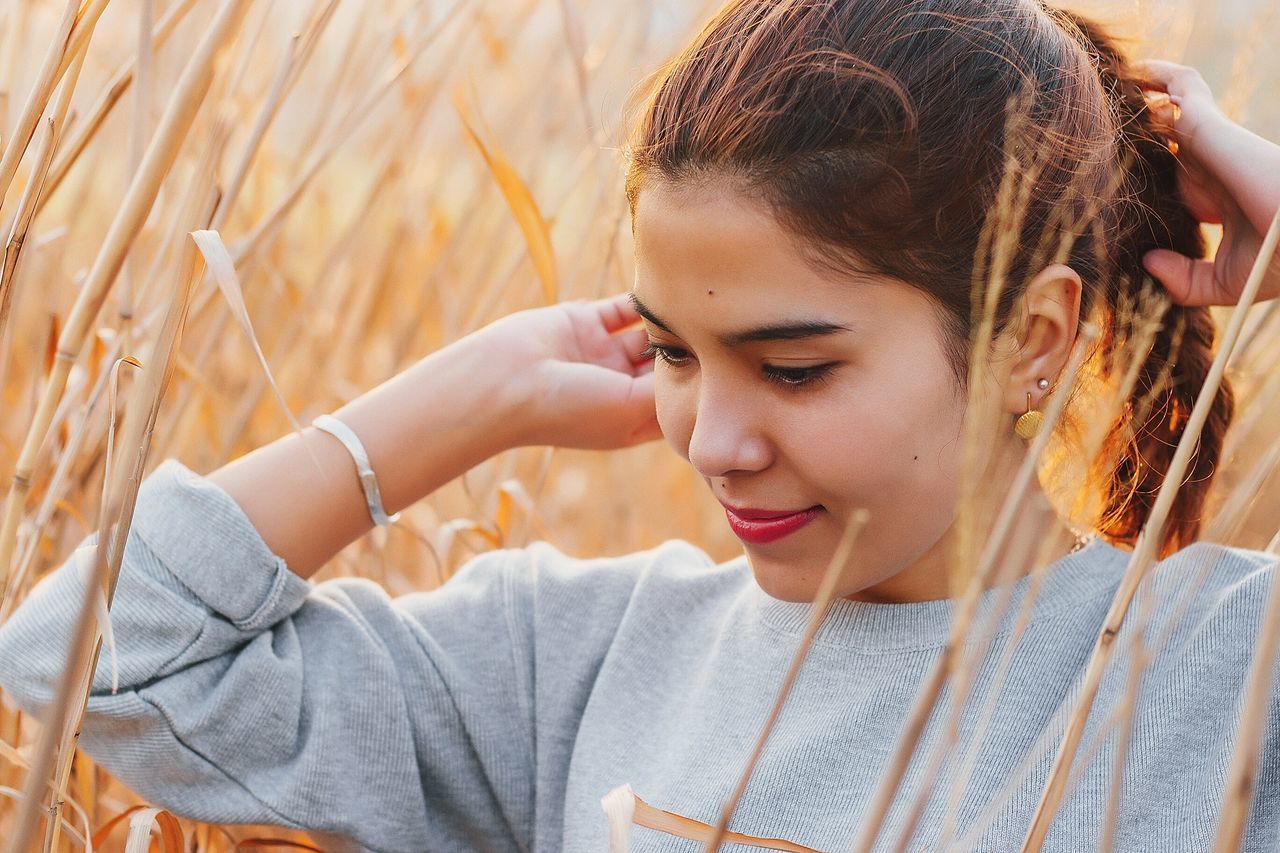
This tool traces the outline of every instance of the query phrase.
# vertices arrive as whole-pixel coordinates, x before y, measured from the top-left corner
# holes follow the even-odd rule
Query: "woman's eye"
[[[789,367],[774,365],[764,365],[761,370],[766,380],[789,389],[793,389],[816,384],[829,376],[838,364],[837,362],[801,367]],[[693,361],[693,355],[687,350],[650,341],[648,345],[640,354],[641,358],[657,360],[674,367],[685,367]]]
[[[647,347],[640,354],[641,358],[649,359],[656,358],[661,361],[674,366],[682,366],[688,362],[691,357],[688,351],[675,347],[663,345],[650,341]]]
[[[766,365],[763,369],[766,378],[777,384],[793,388],[800,387],[816,383],[830,376],[836,365],[834,362],[806,367],[784,367],[773,365]]]

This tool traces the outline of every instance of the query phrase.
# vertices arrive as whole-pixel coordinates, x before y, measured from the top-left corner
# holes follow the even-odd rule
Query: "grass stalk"
[[[18,264],[29,228],[39,208],[41,199],[45,194],[45,185],[54,153],[68,114],[70,101],[84,64],[88,43],[88,37],[81,42],[71,62],[46,123],[46,131],[35,156],[35,163],[13,217],[0,275],[0,340],[7,324]]]
[[[211,83],[216,58],[232,36],[250,0],[225,0],[182,74],[144,158],[92,266],[59,339],[53,364],[33,422],[25,438],[13,476],[0,533],[0,578],[7,589],[0,601],[8,597],[8,576],[18,529],[35,464],[70,372],[131,245],[153,205],[163,181],[173,163]]]
[[[1246,439],[1255,437],[1255,429],[1261,423],[1266,425],[1265,435],[1270,436],[1270,415],[1273,407],[1280,399],[1280,372],[1268,369],[1268,374],[1256,392],[1251,395],[1248,405],[1237,412],[1223,444],[1222,460],[1227,463],[1233,461],[1246,443]],[[1222,532],[1215,527],[1211,527],[1213,536]]]
[[[1274,340],[1275,334],[1274,324],[1280,313],[1280,302],[1271,299],[1265,306],[1259,306],[1252,312],[1242,332],[1240,341],[1228,366],[1228,370],[1238,369],[1244,367],[1255,367],[1252,363],[1253,346],[1261,341]]]
[[[1028,587],[992,679],[993,688],[988,693],[968,746],[961,757],[959,771],[952,777],[947,809],[944,815],[939,844],[943,849],[954,849],[955,822],[967,782],[972,778],[984,737],[994,717],[1000,693],[998,688],[1012,668],[1014,656],[1027,627],[1053,555],[1054,540],[1046,537],[1034,558]],[[991,624],[998,624],[1003,614],[999,609]]]
[[[719,818],[705,846],[706,853],[718,853],[728,831],[728,825],[748,785],[769,738],[776,725],[813,642],[831,607],[837,587],[849,564],[857,537],[867,522],[868,514],[866,510],[857,510],[852,515],[824,573],[822,581],[810,610],[810,616],[804,633],[782,682],[772,707],[735,788],[723,807]]]
[[[561,19],[566,42],[573,65],[574,74],[587,135],[598,146],[602,146],[604,141],[591,111],[590,86],[585,60],[587,49],[584,24],[581,11],[574,0],[560,0]]]
[[[139,298],[144,304],[148,301],[151,288],[161,279],[161,274],[180,254],[189,238],[185,224],[205,221],[202,206],[214,188],[217,177],[217,165],[225,154],[225,146],[230,134],[230,126],[219,115],[205,133],[203,150],[195,165],[193,175],[199,177],[190,181],[177,208],[179,212],[176,219],[179,226],[171,229],[169,234],[154,255]],[[188,309],[188,318],[198,317],[198,309],[201,304],[199,297],[193,296],[193,303]],[[204,291],[207,299],[217,293],[217,288],[209,288]]]
[[[108,485],[109,502],[103,509],[103,524],[97,535],[92,576],[86,580],[84,599],[72,636],[68,663],[57,686],[53,703],[49,705],[34,758],[24,786],[24,800],[6,853],[24,853],[29,850],[40,816],[40,802],[58,758],[74,750],[82,714],[101,642],[96,613],[100,594],[109,603],[115,587],[156,416],[171,371],[173,354],[182,326],[198,261],[193,244],[184,254],[184,264],[150,360],[133,389],[123,431],[122,446],[137,449],[136,457],[120,467]],[[59,813],[57,804],[48,812],[51,819]]]
[[[1136,304],[1126,310],[1141,320],[1121,350],[1129,355],[1120,381],[1109,394],[1110,402],[1098,415],[1104,420],[1113,420],[1130,397],[1148,352],[1160,327],[1160,320],[1169,304],[1166,299],[1153,297],[1144,299],[1140,297]],[[966,783],[971,777],[985,733],[994,715],[999,691],[993,688],[988,696],[962,763],[961,770],[954,778],[944,819],[941,845],[948,848],[954,833],[954,821]],[[1027,626],[1056,543],[1046,537],[1033,563],[1029,588],[1015,620],[1015,625],[992,681],[995,686],[1001,684],[1011,668],[1017,645]],[[1079,458],[1095,459],[1101,450],[1106,433],[1100,431],[1086,439]],[[1008,602],[1002,600],[988,624],[993,631],[1003,620]],[[957,702],[969,702],[967,691],[956,690]],[[987,641],[984,637],[976,646],[979,651],[985,650]],[[1144,401],[1137,407],[1145,412],[1148,401]],[[1163,383],[1157,380],[1156,387],[1162,387]]]
[[[9,131],[0,160],[0,206],[8,193],[11,183],[59,78],[59,70],[69,49],[80,0],[68,0],[63,16],[47,49],[43,62],[14,127]]]
[[[991,584],[998,557],[1007,540],[1022,504],[1022,499],[1036,474],[1037,464],[1066,406],[1068,394],[1060,393],[1051,397],[1041,429],[1029,446],[999,510],[976,567],[957,606],[948,640],[916,699],[907,721],[859,834],[855,850],[870,853],[879,834],[929,718],[942,693],[956,671],[983,591]],[[1063,388],[1071,388],[1097,335],[1097,331],[1085,326],[1077,339],[1064,375]],[[964,694],[957,693],[957,707],[963,703]],[[909,837],[913,827],[909,826],[905,828]]]
[[[971,384],[964,443],[964,474],[956,551],[951,580],[960,600],[947,646],[924,682],[863,823],[855,849],[868,852],[876,841],[932,710],[953,675],[959,648],[972,620],[981,590],[989,585],[996,558],[1011,525],[1017,501],[1034,476],[1036,464],[1066,404],[1066,394],[1056,394],[1045,417],[1046,422],[1027,453],[981,554],[975,554],[978,520],[976,511],[978,487],[982,480],[983,434],[996,427],[989,417],[980,416],[989,409],[976,383]],[[995,331],[995,314],[1013,253],[1012,237],[997,238],[997,234],[1016,235],[1025,215],[1027,196],[1042,166],[1037,160],[1024,167],[1016,155],[1024,112],[1011,100],[1006,136],[1013,141],[997,196],[981,231],[974,269],[974,334],[971,342],[969,376],[981,375],[985,372]],[[1077,340],[1066,386],[1070,387],[1086,356],[1082,340]],[[967,568],[972,562],[977,564],[973,572]]]
[[[1280,441],[1273,441],[1259,461],[1252,465],[1244,482],[1236,486],[1208,526],[1203,536],[1206,541],[1224,542],[1233,540],[1246,519],[1250,510],[1262,492],[1264,486],[1280,465]]]
[[[11,3],[9,7],[9,14],[5,21],[4,53],[0,61],[0,100],[0,135],[8,136],[9,107],[11,94],[9,87],[14,79],[14,72],[27,26],[28,3]]]
[[[1277,653],[1280,648],[1280,575],[1273,568],[1269,595],[1248,676],[1245,702],[1224,789],[1224,797],[1214,844],[1214,853],[1233,853],[1241,848],[1246,820],[1253,802],[1256,787],[1260,745],[1266,729],[1266,718],[1273,691]],[[1268,546],[1268,551],[1275,554],[1278,535]]]
[[[1010,98],[1006,108],[1005,164],[994,203],[987,212],[980,234],[971,281],[971,335],[967,376],[984,376],[990,362],[992,344],[995,340],[998,308],[1017,249],[1030,195],[1041,167],[1033,155],[1030,163],[1025,163],[1027,124],[1025,99]],[[986,389],[982,383],[970,382],[967,389],[968,397],[962,444],[962,476],[957,524],[958,534],[949,579],[953,594],[965,590],[978,555],[978,526],[975,513],[982,484],[987,444],[985,439],[996,427]]]
[[[36,201],[40,195],[56,143],[57,131],[53,118],[46,121],[46,129],[35,156],[36,165],[20,199],[5,246],[3,264],[0,268],[0,339],[2,339],[8,324],[18,267],[29,229],[35,213]]]
[[[907,853],[930,801],[937,781],[943,781],[941,774],[948,759],[957,760],[965,756],[963,751],[957,751],[961,722],[973,691],[978,669],[989,651],[1013,599],[1015,579],[1030,572],[1039,576],[1044,565],[1063,544],[1060,536],[1044,536],[1037,554],[1031,553],[1033,543],[1051,523],[1053,510],[1045,506],[1042,518],[1032,519],[1027,512],[1019,516],[1015,537],[995,573],[995,580],[999,590],[991,609],[968,636],[969,655],[962,648],[951,681],[953,686],[947,719],[940,736],[931,749],[922,780],[895,847],[896,853]],[[1034,603],[1035,583],[1026,595],[1022,612],[1029,612]],[[1011,639],[1006,650],[1011,653],[1016,647],[1016,639]],[[943,833],[951,830],[944,820]]]
[[[23,590],[38,553],[41,540],[58,504],[72,465],[76,460],[89,434],[89,420],[102,393],[106,390],[110,371],[101,371],[86,403],[82,408],[76,427],[71,432],[70,439],[59,458],[40,505],[35,514],[30,536],[11,576],[11,588],[14,593],[5,604],[8,609],[0,611],[0,624],[5,621]],[[104,356],[104,360],[114,362],[119,354],[121,342],[118,338],[111,348]]]
[[[313,55],[319,40],[337,7],[338,0],[329,0],[309,22],[304,32],[291,37],[265,101],[243,146],[235,169],[226,183],[218,209],[210,226],[211,230],[221,231],[234,208],[259,148],[289,91],[300,77],[302,70]]]
[[[121,500],[114,500],[107,491],[111,484],[124,492],[123,500],[130,518],[153,441],[156,417],[160,401],[168,386],[180,334],[190,302],[190,293],[196,279],[198,264],[190,247],[182,259],[178,281],[180,288],[172,297],[152,352],[153,364],[164,363],[163,370],[144,374],[136,392],[131,412],[139,409],[138,398],[149,401],[145,424],[140,417],[126,423],[124,447],[139,447],[138,456],[132,467],[117,475],[119,467],[111,465],[111,440],[107,445],[108,455],[103,485],[102,515],[99,524],[99,539],[106,537],[108,513]],[[54,771],[51,836],[44,853],[51,853],[72,765],[76,755],[81,723],[88,701],[101,650],[102,632],[97,631],[90,664],[84,672],[82,681],[75,692],[75,706],[69,710],[63,737],[57,748],[57,763]],[[112,558],[107,565],[106,598],[109,606],[119,574],[129,522],[125,521],[115,527],[116,535],[109,552]],[[209,190],[209,198],[200,221],[207,222],[218,199],[216,190]]]
[[[302,196],[303,192],[320,170],[363,122],[373,110],[391,91],[416,60],[444,31],[461,10],[468,5],[469,0],[458,0],[439,23],[386,73],[375,89],[349,110],[340,121],[336,130],[325,145],[311,156],[302,170],[271,211],[258,222],[248,235],[233,248],[232,255],[238,265],[259,252]]]
[[[91,107],[86,111],[84,119],[74,128],[68,128],[64,144],[56,157],[47,182],[48,187],[44,196],[46,200],[54,195],[71,169],[96,135],[106,118],[118,102],[134,83],[137,64],[136,60],[131,60],[123,65],[111,78]],[[161,48],[176,27],[199,0],[177,0],[162,16],[152,32],[152,50]]]
[[[1271,223],[1205,381],[1198,396],[1171,463],[1105,620],[1089,663],[1082,688],[1023,845],[1024,852],[1041,850],[1053,819],[1064,797],[1071,767],[1104,672],[1111,659],[1116,640],[1135,592],[1154,560],[1172,504],[1181,485],[1220,386],[1226,365],[1273,256],[1280,236],[1280,213],[1279,209]]]
[[[153,57],[151,34],[155,0],[140,0],[137,40],[138,48],[135,69],[134,106],[128,141],[128,173],[130,177],[136,174],[144,153],[147,137]],[[137,251],[129,251],[120,272],[117,309],[123,351],[130,351],[136,300],[136,283]]]
[[[1114,714],[1113,730],[1118,732],[1113,756],[1110,780],[1107,790],[1107,800],[1100,836],[1099,853],[1111,853],[1114,847],[1124,783],[1126,760],[1133,736],[1134,712],[1139,702],[1141,687],[1141,679],[1147,664],[1152,658],[1143,638],[1144,631],[1140,629],[1130,632],[1128,647],[1128,663],[1125,692]],[[1143,616],[1142,623],[1146,623],[1154,612],[1154,590],[1148,589],[1142,599]]]

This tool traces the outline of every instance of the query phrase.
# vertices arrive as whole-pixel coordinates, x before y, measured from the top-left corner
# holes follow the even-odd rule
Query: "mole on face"
[[[712,289],[708,289],[707,294],[710,296],[714,295],[714,290]]]

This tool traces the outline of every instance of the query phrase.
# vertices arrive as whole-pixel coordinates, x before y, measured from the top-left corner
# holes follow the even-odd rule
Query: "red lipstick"
[[[726,516],[731,527],[739,538],[751,544],[766,544],[780,539],[802,528],[815,518],[822,511],[820,505],[797,511],[736,508],[725,506]]]

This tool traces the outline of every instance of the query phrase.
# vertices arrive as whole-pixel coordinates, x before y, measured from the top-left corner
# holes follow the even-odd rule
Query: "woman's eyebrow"
[[[718,342],[730,347],[751,343],[785,340],[800,340],[829,335],[852,330],[840,324],[819,321],[801,320],[771,324],[717,336]],[[629,292],[629,299],[638,314],[653,325],[673,335],[678,335],[669,325],[658,317],[634,292]]]
[[[652,324],[665,331],[673,335],[677,334],[647,306],[641,300],[635,292],[632,291],[628,293],[628,298],[633,307],[640,316]]]
[[[720,336],[717,338],[727,346],[735,346],[748,343],[781,340],[800,340],[829,335],[844,331],[853,331],[847,327],[838,324],[803,320],[768,325]]]

